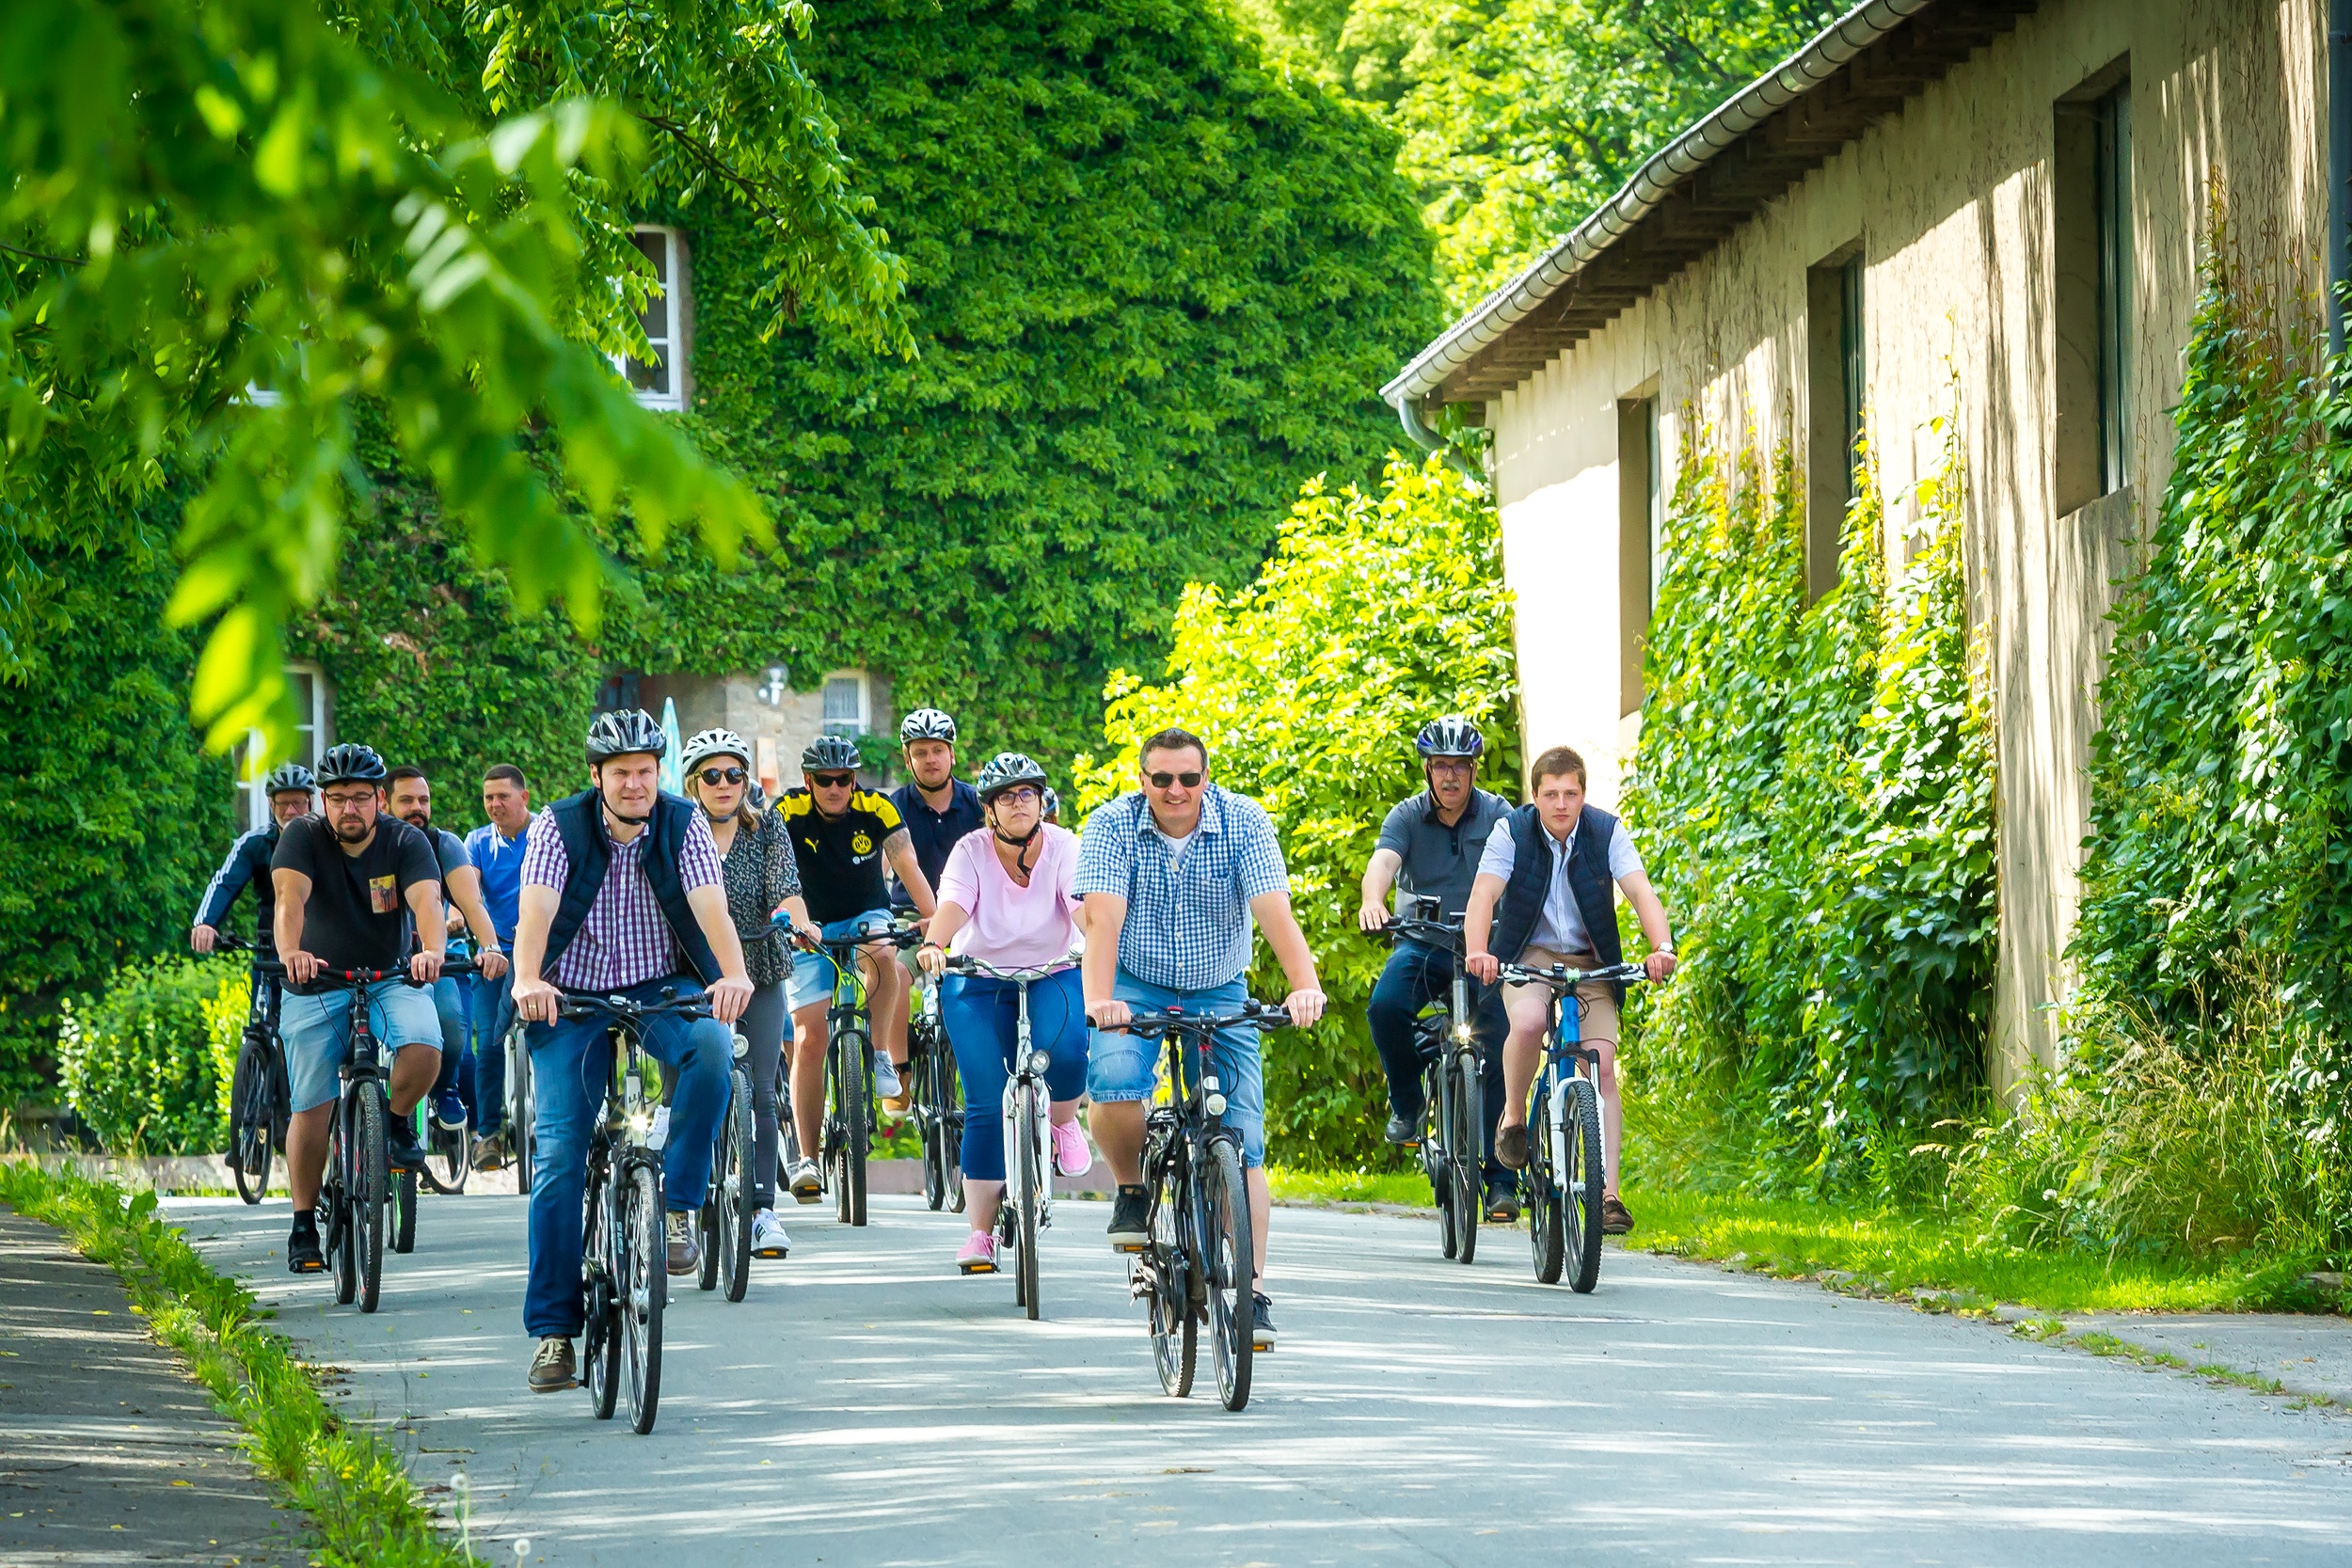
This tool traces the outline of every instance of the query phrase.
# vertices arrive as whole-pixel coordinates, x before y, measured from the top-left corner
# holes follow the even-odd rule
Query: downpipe
[[[2329,345],[2331,356],[2343,356],[2346,346],[2347,289],[2352,287],[2352,0],[2329,0],[2328,33],[2328,104],[2329,152],[2328,252],[2329,263]]]

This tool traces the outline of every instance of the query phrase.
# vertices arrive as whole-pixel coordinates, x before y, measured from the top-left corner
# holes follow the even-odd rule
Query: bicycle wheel
[[[404,1170],[391,1173],[389,1191],[389,1203],[391,1250],[396,1254],[406,1255],[414,1250],[420,1186],[418,1174],[413,1171]]]
[[[595,1418],[609,1419],[616,1408],[619,1385],[619,1325],[615,1303],[612,1199],[603,1149],[590,1156],[583,1244],[583,1342],[580,1384],[587,1391]]]
[[[1589,1294],[1597,1285],[1602,1248],[1602,1198],[1605,1180],[1604,1155],[1597,1092],[1591,1081],[1578,1077],[1566,1085],[1573,1092],[1568,1107],[1562,1174],[1565,1196],[1560,1207],[1565,1249],[1565,1274],[1572,1290]]]
[[[941,1092],[939,1059],[946,1050],[919,1014],[910,1023],[910,1062],[914,1075],[914,1114],[921,1141],[924,1198],[928,1209],[935,1212],[944,1209],[946,1201],[946,1106]]]
[[[753,1192],[755,1164],[755,1124],[750,1076],[739,1065],[732,1071],[730,1106],[722,1129],[723,1165],[715,1168],[714,1182],[720,1195],[719,1247],[725,1300],[739,1304],[747,1293],[755,1208]]]
[[[241,1045],[232,1074],[230,1147],[238,1194],[246,1205],[258,1205],[266,1192],[272,1155],[271,1139],[274,1101],[266,1040],[248,1033]]]
[[[1020,1096],[1016,1123],[1019,1134],[1018,1174],[1020,1196],[1016,1259],[1017,1301],[1025,1307],[1027,1318],[1035,1322],[1040,1316],[1038,1242],[1038,1219],[1042,1201],[1043,1179],[1034,1130],[1042,1108],[1038,1102],[1038,1086],[1032,1082]]]
[[[361,1079],[356,1098],[355,1132],[350,1163],[352,1188],[349,1199],[359,1307],[363,1313],[373,1313],[379,1306],[389,1196],[388,1144],[389,1113],[382,1085],[374,1079]]]
[[[1424,1108],[1422,1112],[1420,1147],[1417,1151],[1424,1175],[1431,1184],[1434,1203],[1439,1217],[1442,1256],[1450,1260],[1457,1257],[1460,1244],[1451,1177],[1451,1163],[1446,1148],[1450,1119],[1445,1111],[1446,1071],[1442,1058],[1429,1065],[1423,1075]]]
[[[1447,1098],[1450,1119],[1447,1134],[1454,1207],[1458,1216],[1459,1242],[1458,1261],[1467,1266],[1473,1260],[1483,1212],[1482,1145],[1479,1111],[1480,1084],[1476,1057],[1466,1052],[1457,1052],[1450,1057],[1451,1091]]]
[[[1151,1271],[1147,1285],[1147,1308],[1156,1368],[1166,1394],[1182,1399],[1190,1395],[1197,1363],[1197,1319],[1190,1303],[1191,1225],[1186,1217],[1185,1182],[1174,1151],[1163,1151],[1146,1165],[1152,1195],[1143,1265]]]
[[[1561,1275],[1564,1254],[1561,1195],[1552,1163],[1549,1125],[1549,1095],[1544,1090],[1545,1080],[1539,1080],[1539,1090],[1529,1127],[1529,1162],[1520,1176],[1522,1194],[1530,1222],[1534,1275],[1540,1283],[1556,1283]]]
[[[1241,1411],[1248,1400],[1254,1354],[1254,1254],[1250,1211],[1239,1151],[1232,1140],[1219,1136],[1210,1142],[1208,1166],[1200,1172],[1204,1226],[1201,1238],[1214,1356],[1221,1400],[1228,1411]]]
[[[518,1020],[510,1030],[507,1045],[508,1136],[512,1147],[511,1164],[516,1171],[518,1194],[532,1193],[535,1169],[535,1110],[531,1059],[522,1022]]]
[[[622,1194],[621,1275],[617,1291],[631,1428],[640,1434],[649,1433],[655,1423],[660,1390],[662,1318],[666,1298],[666,1250],[663,1232],[663,1206],[659,1168],[649,1164],[634,1164],[626,1170]]]
[[[866,1162],[871,1134],[867,1075],[870,1070],[871,1047],[863,1031],[846,1027],[834,1035],[832,1054],[833,1085],[838,1142],[834,1147],[836,1212],[839,1222],[861,1227],[866,1224]]]
[[[349,1305],[357,1298],[358,1284],[351,1203],[352,1180],[346,1152],[353,1143],[348,1129],[350,1101],[339,1101],[320,1196],[318,1219],[334,1279],[334,1299],[338,1305]]]

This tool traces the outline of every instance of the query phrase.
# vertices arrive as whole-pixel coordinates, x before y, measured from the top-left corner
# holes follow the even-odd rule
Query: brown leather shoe
[[[550,1336],[541,1338],[528,1375],[528,1386],[532,1393],[556,1392],[575,1386],[577,1380],[574,1348],[571,1339]]]
[[[1602,1231],[1604,1235],[1625,1235],[1634,1227],[1633,1216],[1615,1194],[1604,1195],[1602,1205]]]
[[[1496,1157],[1501,1164],[1514,1170],[1525,1168],[1530,1159],[1530,1146],[1527,1128],[1523,1125],[1499,1127],[1496,1139]]]
[[[700,1266],[699,1247],[693,1215],[683,1212],[671,1212],[666,1218],[666,1265],[668,1274],[674,1276],[694,1274]]]

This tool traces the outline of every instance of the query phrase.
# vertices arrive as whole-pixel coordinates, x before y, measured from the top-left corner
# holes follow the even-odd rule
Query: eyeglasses
[[[1041,800],[1040,792],[1032,787],[1024,785],[1010,787],[1000,791],[992,798],[991,804],[1028,803],[1035,804]]]
[[[838,788],[850,786],[854,781],[854,773],[822,774],[812,773],[805,775],[809,784],[814,788]]]
[[[722,784],[741,784],[747,778],[747,771],[743,767],[715,768],[703,768],[699,774],[701,782],[707,786],[715,786]]]
[[[1177,783],[1187,788],[1199,787],[1204,777],[1204,772],[1198,770],[1187,770],[1180,772],[1158,771],[1145,775],[1154,788],[1165,790]]]

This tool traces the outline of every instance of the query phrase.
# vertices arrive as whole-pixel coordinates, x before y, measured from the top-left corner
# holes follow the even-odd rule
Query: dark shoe
[[[693,1214],[675,1211],[668,1213],[666,1224],[666,1264],[668,1274],[675,1276],[694,1274],[700,1266],[700,1257]]]
[[[387,1149],[389,1166],[392,1171],[423,1170],[430,1157],[428,1151],[419,1143],[412,1118],[397,1116],[389,1126]]]
[[[462,1099],[454,1086],[436,1092],[431,1098],[433,1118],[443,1128],[454,1130],[466,1127],[469,1117]]]
[[[1273,1349],[1276,1338],[1276,1330],[1271,1321],[1269,1298],[1262,1292],[1253,1292],[1253,1350],[1257,1352],[1269,1352]]]
[[[1530,1145],[1526,1126],[1499,1127],[1496,1139],[1496,1157],[1502,1165],[1515,1170],[1523,1169],[1530,1161]]]
[[[1506,1225],[1516,1223],[1520,1212],[1520,1203],[1516,1182],[1498,1182],[1489,1185],[1486,1196],[1486,1216],[1488,1221]]]
[[[288,1245],[289,1272],[297,1275],[323,1272],[326,1266],[320,1242],[314,1214],[306,1212],[296,1215],[292,1227]]]
[[[501,1131],[481,1135],[474,1140],[471,1160],[472,1168],[485,1172],[496,1171],[504,1167],[508,1161],[504,1133]]]
[[[1422,1141],[1422,1130],[1418,1118],[1408,1119],[1401,1115],[1391,1114],[1388,1118],[1384,1132],[1384,1138],[1389,1144],[1407,1148],[1418,1147]]]
[[[1120,1185],[1115,1194],[1113,1212],[1108,1228],[1109,1243],[1115,1251],[1131,1252],[1141,1251],[1148,1238],[1150,1194],[1146,1187]]]
[[[576,1386],[577,1379],[574,1347],[570,1338],[550,1336],[541,1338],[528,1375],[528,1386],[532,1393],[559,1392]]]
[[[1634,1226],[1634,1221],[1629,1211],[1616,1195],[1605,1195],[1602,1203],[1602,1231],[1604,1235],[1623,1235],[1630,1232]]]

